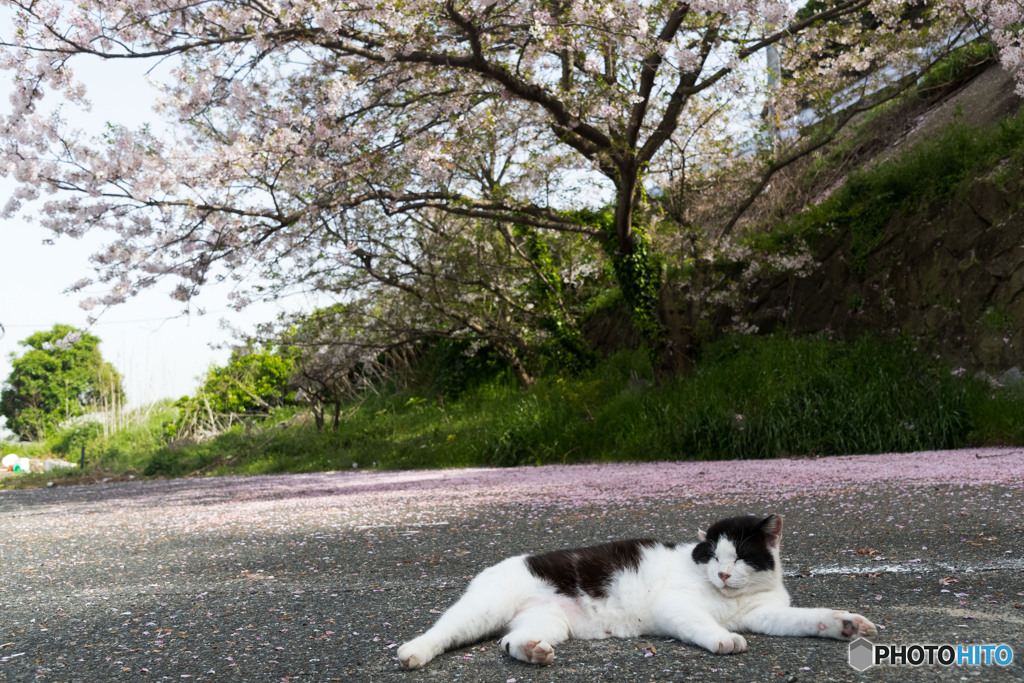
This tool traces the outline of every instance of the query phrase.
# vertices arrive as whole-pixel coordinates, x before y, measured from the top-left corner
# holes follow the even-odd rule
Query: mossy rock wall
[[[1024,179],[1018,171],[1007,177],[1006,169],[998,168],[951,199],[937,201],[911,215],[898,214],[890,220],[877,247],[866,258],[862,273],[849,265],[850,232],[841,227],[814,245],[819,265],[808,278],[785,277],[763,285],[749,315],[762,332],[783,328],[799,334],[827,331],[846,338],[869,332],[906,335],[920,342],[924,349],[970,369],[996,370],[1024,364]]]

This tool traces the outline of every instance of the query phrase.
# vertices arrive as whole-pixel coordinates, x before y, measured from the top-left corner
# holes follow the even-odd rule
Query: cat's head
[[[732,517],[715,522],[707,530],[698,532],[700,541],[692,550],[692,558],[697,565],[706,568],[707,579],[721,592],[728,596],[753,593],[774,588],[781,573],[779,551],[782,529],[782,519],[780,515],[772,514],[765,518],[750,516]]]

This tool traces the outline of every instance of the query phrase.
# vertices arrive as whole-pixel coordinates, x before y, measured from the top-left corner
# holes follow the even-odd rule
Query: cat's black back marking
[[[636,570],[639,566],[643,548],[659,546],[673,547],[652,539],[632,539],[576,549],[555,551],[526,557],[526,566],[533,575],[552,584],[557,592],[572,597],[577,597],[584,594],[597,598],[607,597],[608,586],[616,573],[628,570]]]
[[[737,550],[737,557],[758,571],[769,571],[775,569],[775,560],[769,548],[769,537],[765,530],[765,525],[769,520],[753,516],[739,516],[721,520],[711,525],[706,532],[706,539],[698,544],[692,551],[692,559],[699,564],[706,564],[714,557],[718,541],[723,537],[732,541]]]

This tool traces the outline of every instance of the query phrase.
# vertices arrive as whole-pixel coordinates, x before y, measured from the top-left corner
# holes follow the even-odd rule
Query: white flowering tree
[[[180,280],[174,296],[186,301],[212,278],[260,274],[262,294],[289,287],[314,272],[370,270],[396,247],[420,248],[393,231],[422,215],[448,214],[489,226],[515,226],[593,238],[604,245],[635,318],[673,370],[686,366],[687,330],[665,325],[662,277],[646,236],[645,198],[676,169],[727,165],[740,154],[730,142],[739,126],[761,125],[743,114],[770,95],[774,113],[785,120],[810,102],[824,111],[853,111],[876,101],[881,79],[904,84],[972,27],[992,32],[1008,67],[1020,70],[1020,2],[932,1],[912,12],[894,0],[844,0],[813,5],[798,18],[789,4],[772,0],[630,0],[612,3],[589,0],[95,0],[2,0],[13,14],[1,57],[15,88],[0,140],[1,169],[21,184],[4,211],[14,215],[25,201],[40,200],[39,222],[59,235],[109,230],[109,247],[93,257],[110,293],[87,303],[114,304],[167,276]],[[84,104],[88,96],[71,69],[86,54],[109,59],[160,59],[171,68],[159,107],[166,129],[129,129],[114,122],[99,136],[79,132],[55,103]],[[764,49],[784,41],[791,78],[768,94],[752,74]],[[808,147],[798,137],[765,161],[765,176]],[[258,292],[239,287],[239,305]],[[606,220],[593,208],[612,205]]]

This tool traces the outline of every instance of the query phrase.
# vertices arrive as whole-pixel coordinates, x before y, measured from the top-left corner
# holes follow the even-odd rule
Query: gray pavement
[[[631,496],[629,467],[611,469],[592,499],[559,500],[557,478],[575,475],[573,468],[530,470],[549,476],[542,496],[498,492],[476,498],[473,483],[396,475],[334,474],[123,483],[0,493],[0,681],[215,680],[264,681],[729,681],[1024,680],[1024,506],[1019,459],[1014,459],[1003,482],[880,481],[785,488],[782,482],[689,494]],[[713,518],[740,513],[783,513],[787,583],[796,605],[840,607],[863,613],[883,628],[878,643],[1006,643],[1018,657],[1010,667],[875,666],[860,674],[848,666],[845,642],[751,635],[749,652],[723,658],[666,638],[568,642],[557,647],[554,665],[538,669],[506,657],[491,640],[442,655],[420,672],[400,669],[395,647],[426,627],[456,598],[474,573],[508,555],[641,535],[688,541]],[[707,469],[728,468],[730,463],[708,463]]]

